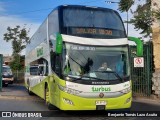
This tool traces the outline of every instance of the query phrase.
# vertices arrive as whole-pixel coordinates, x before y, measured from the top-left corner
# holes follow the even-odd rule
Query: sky
[[[11,55],[12,53],[12,49],[11,42],[7,42],[3,40],[3,34],[7,32],[7,27],[9,26],[14,28],[15,26],[20,25],[23,29],[24,25],[27,29],[30,29],[29,37],[31,37],[38,28],[40,25],[46,18],[51,11],[56,7],[60,5],[72,4],[73,5],[78,5],[95,6],[99,7],[110,8],[118,11],[124,22],[127,18],[127,13],[122,13],[116,9],[118,9],[118,5],[119,4],[115,3],[110,4],[105,2],[106,0],[0,0],[0,54],[3,54],[4,56]],[[135,29],[134,31],[134,26],[130,25],[129,26],[129,30],[128,35],[137,37],[141,37],[143,35],[140,35]],[[119,0],[108,0],[109,1],[119,2]],[[129,20],[132,16],[131,13],[129,13]],[[21,54],[25,54],[25,50],[21,52],[23,53]],[[135,9],[135,6],[133,6],[133,9]]]

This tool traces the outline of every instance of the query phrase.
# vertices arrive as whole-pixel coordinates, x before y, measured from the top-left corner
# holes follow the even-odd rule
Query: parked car
[[[11,68],[7,65],[3,65],[2,72],[2,80],[3,86],[7,87],[9,83],[10,84],[13,84],[14,78]]]

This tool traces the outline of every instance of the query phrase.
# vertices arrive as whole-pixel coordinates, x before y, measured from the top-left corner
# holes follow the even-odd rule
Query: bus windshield
[[[125,38],[126,36],[124,26],[122,21],[119,16],[115,11],[108,9],[99,9],[83,8],[85,9],[70,7],[72,8],[65,8],[63,11],[63,29],[62,33],[65,34],[78,36],[82,37],[99,38]]]
[[[96,46],[98,47],[92,46],[86,46],[78,45],[67,43],[65,43],[65,48],[63,52],[63,74],[70,77],[76,78],[80,78],[80,77],[85,80],[87,80],[91,78],[96,80],[100,79],[101,80],[115,80],[123,78],[129,76],[130,73],[129,73],[128,52],[128,48],[127,46],[115,47],[102,47]]]

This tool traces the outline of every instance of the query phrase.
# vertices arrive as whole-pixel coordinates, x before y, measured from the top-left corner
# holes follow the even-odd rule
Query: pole
[[[4,55],[0,54],[0,91],[2,91],[2,72],[3,60],[3,56]]]
[[[127,37],[128,35],[128,10],[127,12]]]
[[[126,11],[127,13],[127,37],[128,35],[128,10]],[[110,4],[113,3],[121,3],[119,2],[109,1],[105,1],[105,2]]]

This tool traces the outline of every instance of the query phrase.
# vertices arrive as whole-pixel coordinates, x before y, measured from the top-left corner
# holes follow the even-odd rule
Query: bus
[[[54,9],[48,16],[31,38],[30,43],[26,46],[25,63],[26,70],[25,75],[25,85],[29,93],[33,93],[44,99],[49,109],[54,107],[63,110],[101,110],[124,109],[130,109],[132,101],[132,84],[130,74],[128,37],[127,37],[124,25],[120,16],[117,11],[111,9],[105,8],[85,6],[75,5],[61,5]],[[131,40],[136,42],[139,55],[141,54],[141,48],[140,40],[134,37],[130,37]],[[103,63],[107,64],[109,69],[99,69]]]

